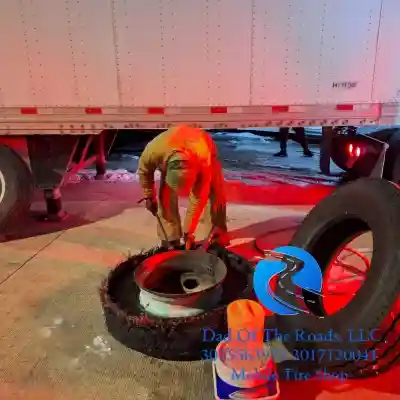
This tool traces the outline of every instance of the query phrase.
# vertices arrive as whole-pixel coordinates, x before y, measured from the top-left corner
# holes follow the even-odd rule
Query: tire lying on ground
[[[373,376],[388,369],[400,356],[400,233],[400,190],[392,183],[385,180],[369,178],[363,178],[338,189],[314,207],[299,228],[290,245],[305,249],[313,255],[320,265],[322,272],[326,271],[340,248],[364,232],[371,231],[373,238],[373,258],[364,283],[348,305],[333,315],[325,315],[319,298],[304,291],[305,301],[312,314],[301,314],[294,316],[276,316],[279,332],[287,335],[286,346],[301,363],[311,369],[324,368],[329,371],[346,373],[348,377]],[[277,295],[285,299],[285,291],[297,292],[293,283],[286,283],[286,287],[277,289]],[[329,331],[337,334],[336,340],[329,341]],[[360,333],[367,342],[361,342]],[[351,329],[355,335],[350,337]]]
[[[207,350],[215,348],[219,339],[212,334],[227,334],[226,319],[226,308],[229,303],[239,298],[253,298],[252,289],[252,277],[253,267],[247,260],[225,249],[213,246],[208,250],[220,258],[227,265],[227,275],[223,285],[223,292],[221,300],[217,307],[212,310],[193,317],[167,318],[158,318],[143,311],[138,300],[140,290],[134,280],[134,271],[145,259],[164,250],[156,248],[129,258],[112,270],[104,281],[100,290],[100,296],[107,329],[112,336],[127,347],[153,357],[168,360],[193,360],[207,358],[211,353]],[[208,329],[205,337],[204,327]]]
[[[14,151],[7,147],[0,145],[0,233],[7,233],[9,229],[13,228],[13,225],[27,216],[30,208],[33,191],[33,185],[31,173],[25,163]]]

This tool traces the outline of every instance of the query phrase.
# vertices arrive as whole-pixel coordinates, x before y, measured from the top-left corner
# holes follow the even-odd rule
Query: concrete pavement
[[[156,245],[155,219],[135,203],[141,195],[135,183],[117,183],[91,182],[72,185],[64,190],[64,204],[71,217],[61,223],[53,224],[32,221],[17,233],[29,236],[0,244],[0,349],[0,399],[11,400],[109,400],[113,399],[152,400],[208,400],[213,398],[210,364],[202,362],[182,363],[163,362],[141,355],[125,348],[108,335],[105,328],[98,293],[98,287],[110,268],[129,254]],[[252,254],[250,243],[255,236],[272,232],[265,240],[273,246],[287,243],[296,227],[310,207],[305,205],[272,206],[235,204],[229,207],[229,226],[233,233],[233,246],[244,255]],[[400,395],[391,374],[386,375],[361,389],[354,383],[319,385],[312,382],[295,383],[283,382],[281,399],[316,399],[320,400],[341,399],[357,395],[366,400],[378,397],[384,399],[398,399]],[[43,205],[35,203],[32,210],[37,211]],[[198,238],[205,234],[200,226]]]

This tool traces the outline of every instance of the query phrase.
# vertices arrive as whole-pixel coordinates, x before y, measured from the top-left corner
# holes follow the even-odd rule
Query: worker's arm
[[[156,196],[154,175],[159,163],[158,157],[157,153],[150,142],[143,152],[139,160],[138,171],[137,170],[140,185],[142,188],[145,197],[154,199]]]
[[[191,235],[195,233],[199,220],[208,201],[210,192],[211,178],[212,171],[209,167],[203,169],[191,192],[189,196],[189,203],[185,220],[184,228],[184,232]]]

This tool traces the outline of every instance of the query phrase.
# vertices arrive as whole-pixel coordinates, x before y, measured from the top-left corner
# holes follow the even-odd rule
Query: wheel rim
[[[4,175],[0,169],[0,204],[1,204],[5,196],[6,188],[6,184],[5,180]]]
[[[166,318],[186,317],[198,315],[206,310],[210,310],[218,304],[222,296],[222,284],[227,274],[226,265],[216,256],[203,251],[190,251],[176,250],[155,254],[143,261],[135,272],[135,281],[140,289],[139,302],[145,311],[155,316]],[[186,288],[183,283],[188,276],[195,276],[200,284],[193,290]]]
[[[322,291],[323,298],[322,305],[326,315],[331,315],[346,307],[352,300],[364,283],[370,266],[373,250],[373,241],[371,232],[367,232],[350,241],[344,246],[340,248],[333,260],[324,273]]]

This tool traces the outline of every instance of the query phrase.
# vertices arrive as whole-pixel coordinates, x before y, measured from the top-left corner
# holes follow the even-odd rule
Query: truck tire
[[[397,184],[400,184],[400,140],[399,135],[395,135],[389,143],[389,147],[386,154],[384,173],[385,178]]]
[[[33,191],[33,180],[29,169],[23,160],[11,149],[0,144],[0,234],[5,234],[14,227],[15,224],[27,216],[31,203]]]
[[[400,151],[397,155],[393,164],[392,170],[390,174],[390,180],[395,183],[398,184],[400,184]]]
[[[317,295],[303,293],[305,302],[312,313],[293,316],[277,316],[278,329],[283,334],[287,333],[286,347],[295,355],[304,354],[325,354],[331,355],[306,361],[299,358],[299,362],[314,370],[322,367],[332,372],[342,372],[351,377],[374,376],[386,370],[400,358],[400,228],[400,192],[395,184],[385,180],[373,178],[362,178],[338,189],[314,207],[304,220],[289,245],[305,249],[315,257],[324,273],[341,247],[364,232],[371,231],[373,236],[373,257],[365,282],[346,306],[332,315],[326,315]],[[296,292],[296,286],[291,282],[281,288],[277,284],[277,295],[284,299],[286,291]],[[370,336],[374,332],[367,342],[355,341],[350,336],[351,330]],[[330,332],[338,334],[337,341],[321,340],[308,341],[312,338],[322,338]]]
[[[100,296],[106,325],[109,332],[114,338],[127,347],[153,357],[166,360],[186,361],[204,359],[209,358],[216,346],[217,339],[207,341],[204,337],[204,328],[208,329],[208,333],[214,332],[221,336],[227,334],[226,319],[226,308],[229,303],[239,298],[253,298],[252,285],[252,265],[246,260],[240,256],[221,248],[214,247],[208,250],[222,259],[227,266],[228,273],[223,285],[223,293],[221,302],[212,310],[193,317],[159,318],[144,312],[138,301],[139,289],[134,280],[133,275],[136,268],[147,258],[157,253],[166,250],[152,249],[144,253],[133,256],[120,264],[110,272],[100,288]]]

